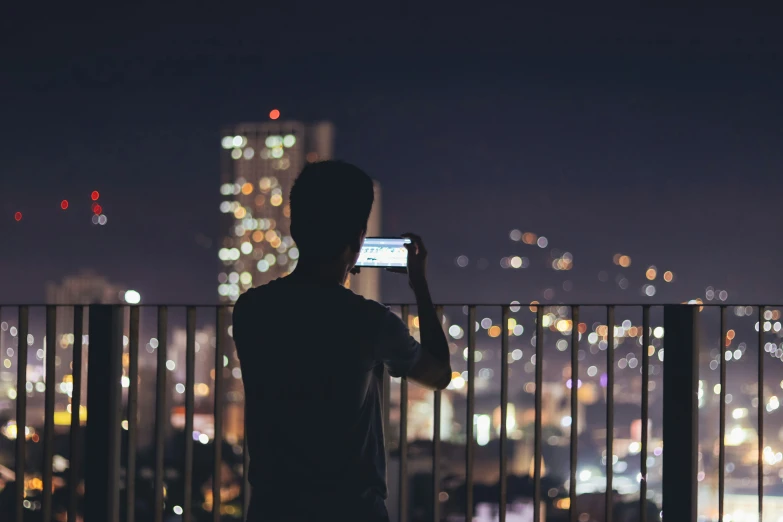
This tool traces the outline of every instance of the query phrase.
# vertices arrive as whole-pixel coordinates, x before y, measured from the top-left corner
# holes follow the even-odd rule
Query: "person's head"
[[[341,262],[352,267],[356,262],[366,231],[369,217],[374,199],[373,182],[367,174],[357,167],[346,162],[330,160],[308,164],[297,177],[290,192],[291,234],[303,258],[323,263]]]

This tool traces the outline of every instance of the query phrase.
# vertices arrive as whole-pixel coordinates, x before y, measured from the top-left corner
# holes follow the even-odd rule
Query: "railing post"
[[[114,305],[91,305],[89,309],[88,380],[87,396],[88,406],[88,415],[85,438],[86,452],[84,462],[85,496],[85,522],[115,522],[119,520],[120,423],[121,415],[121,369],[123,322],[122,307]]]
[[[663,495],[663,507],[666,522],[694,522],[697,518],[698,424],[698,307],[686,305],[666,305],[664,309],[664,343],[663,436],[664,456],[662,489]]]

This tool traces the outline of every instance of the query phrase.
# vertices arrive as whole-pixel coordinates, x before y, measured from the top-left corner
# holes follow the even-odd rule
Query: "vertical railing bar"
[[[388,467],[389,457],[389,446],[388,442],[390,430],[390,404],[391,382],[391,377],[384,364],[383,366],[382,373],[382,417],[384,440],[384,445],[385,461]]]
[[[639,518],[640,522],[647,522],[647,511],[648,469],[647,465],[648,445],[649,403],[649,356],[650,332],[650,306],[643,306],[643,327],[642,343],[642,382],[641,405],[641,436],[640,467],[641,474],[640,487],[640,511]]]
[[[476,307],[471,305],[468,309],[467,348],[467,391],[466,434],[466,447],[465,451],[466,465],[466,481],[465,506],[466,520],[471,520],[474,512],[474,445],[475,387],[475,365],[476,317]]]
[[[399,451],[400,455],[399,474],[399,496],[398,500],[399,522],[407,522],[408,508],[408,442],[407,437],[408,387],[407,378],[402,377],[400,384],[400,432]],[[409,308],[406,304],[401,307],[401,319],[407,327],[409,324]]]
[[[764,423],[763,419],[764,405],[763,383],[764,379],[763,363],[764,357],[764,307],[759,305],[758,355],[758,405],[757,409],[758,415],[758,503],[759,522],[763,520],[763,498],[764,466],[763,459]]]
[[[227,331],[225,321],[225,308],[219,305],[216,310],[216,344],[215,355],[214,412],[213,467],[212,490],[213,497],[212,510],[212,522],[220,522],[221,498],[220,499],[221,484],[223,428],[222,409],[223,379],[223,356],[225,347],[223,341]]]
[[[186,343],[185,364],[186,368],[185,389],[184,470],[183,522],[191,522],[192,516],[192,492],[193,486],[192,482],[193,468],[193,437],[195,401],[194,391],[195,385],[195,336],[197,312],[195,307],[190,306],[186,308]]]
[[[136,467],[138,420],[138,357],[140,310],[138,306],[131,306],[129,316],[128,375],[129,380],[127,413],[128,429],[127,438],[128,442],[126,472],[126,506],[127,522],[135,522],[135,501]]]
[[[80,419],[82,375],[83,339],[83,321],[84,307],[76,304],[73,308],[74,321],[73,325],[74,341],[72,347],[72,385],[70,435],[69,475],[68,480],[69,488],[68,521],[76,520],[76,515],[78,507],[78,485],[80,481],[81,449],[81,432]],[[130,517],[127,522],[135,522]]]
[[[440,474],[441,444],[441,418],[442,392],[436,389],[433,393],[433,436],[432,451],[433,457],[432,461],[433,509],[433,522],[440,522],[440,496],[441,478]],[[441,329],[442,327],[443,310],[442,306],[436,306],[436,312]]]
[[[508,381],[509,367],[508,363],[509,345],[508,324],[510,316],[510,306],[504,305],[501,310],[501,379],[500,402],[500,434],[499,457],[500,461],[499,488],[499,522],[505,522],[507,510],[507,462],[508,458],[507,425],[508,399]]]
[[[723,522],[724,518],[725,466],[725,416],[726,374],[726,359],[725,355],[727,350],[726,307],[721,305],[720,312],[720,368],[719,421],[719,483],[718,492],[719,514],[718,520]]]
[[[542,450],[542,408],[543,386],[543,347],[544,343],[543,320],[543,307],[539,305],[536,310],[535,376],[535,402],[534,439],[533,484],[534,488],[533,497],[533,520],[537,522],[541,520],[541,472]],[[572,374],[572,388],[576,388],[576,382]]]
[[[55,384],[55,359],[57,355],[56,328],[56,306],[50,304],[46,309],[45,368],[44,425],[42,485],[42,519],[46,521],[51,520],[53,484],[54,428]]]
[[[29,311],[28,306],[19,306],[18,310],[17,375],[16,419],[17,431],[15,454],[16,498],[15,506],[16,512],[16,522],[23,522],[24,515],[25,481],[26,458],[25,447],[27,389],[26,388],[27,379],[26,375],[28,347],[27,343]]]
[[[607,407],[606,418],[606,464],[605,521],[612,522],[613,516],[613,440],[614,410],[614,333],[615,311],[614,306],[607,306],[607,380],[606,403]]]
[[[166,374],[167,350],[167,324],[168,310],[166,306],[158,306],[157,337],[158,341],[157,356],[156,383],[155,443],[154,499],[153,512],[154,522],[163,522],[164,496],[163,492],[165,436],[165,427],[167,420],[166,408],[167,404],[166,398],[167,394]]]
[[[577,522],[578,514],[577,505],[577,494],[576,490],[577,480],[578,436],[578,375],[579,321],[579,306],[572,306],[571,359],[571,405],[570,457],[569,494],[569,516],[570,522]]]

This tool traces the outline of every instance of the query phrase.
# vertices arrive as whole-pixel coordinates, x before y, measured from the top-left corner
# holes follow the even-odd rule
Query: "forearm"
[[[419,320],[421,345],[423,349],[428,351],[433,357],[445,364],[449,364],[450,356],[448,343],[431,297],[428,286],[426,282],[423,282],[412,285],[417,303]]]

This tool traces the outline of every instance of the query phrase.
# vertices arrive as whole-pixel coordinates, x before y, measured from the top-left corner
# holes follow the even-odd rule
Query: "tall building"
[[[222,267],[218,279],[218,292],[224,302],[234,302],[242,292],[288,274],[295,268],[299,253],[290,234],[290,208],[288,198],[293,182],[306,163],[330,159],[333,153],[334,129],[331,123],[306,124],[294,121],[273,120],[268,122],[239,124],[224,130],[222,140],[222,177],[220,209],[224,217],[225,234],[219,252]],[[378,271],[367,271],[348,282],[353,290],[370,298],[378,298]],[[376,202],[370,219],[368,235],[378,235],[380,231],[380,190],[376,183]]]

